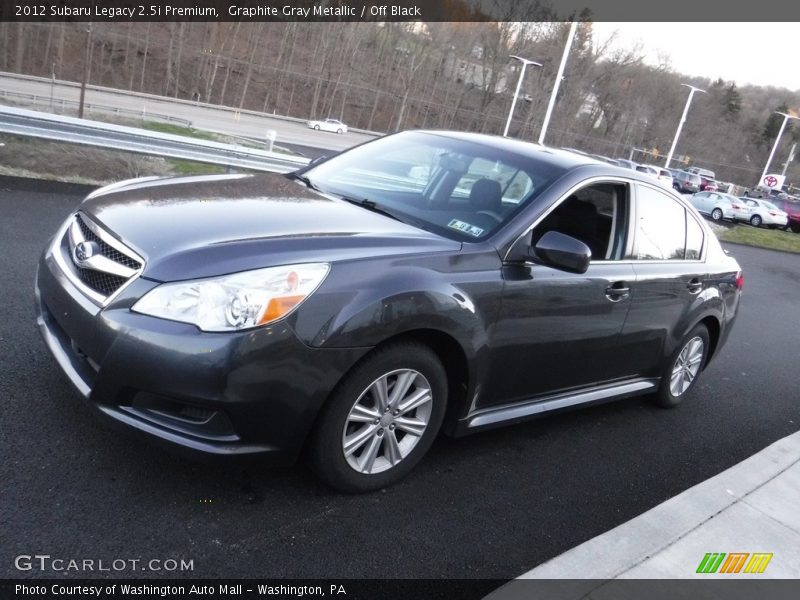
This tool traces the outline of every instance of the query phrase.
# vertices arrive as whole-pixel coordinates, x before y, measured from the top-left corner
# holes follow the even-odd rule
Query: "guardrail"
[[[10,107],[0,106],[0,132],[49,140],[87,145],[143,154],[167,157],[262,171],[285,173],[295,170],[308,164],[310,159],[205,140],[76,118]]]
[[[85,111],[89,113],[96,112],[101,112],[141,119],[148,119],[180,124],[186,127],[191,127],[192,123],[190,120],[143,110],[139,111],[93,103],[84,103]],[[38,106],[49,107],[51,112],[59,108],[64,112],[68,107],[73,108],[77,111],[80,105],[79,101],[68,100],[64,98],[52,98],[35,94],[16,92],[0,89],[0,97],[11,99],[17,99],[29,101],[34,107]]]
[[[179,105],[183,105],[222,111],[235,115],[248,115],[258,117],[302,124],[308,123],[307,119],[232,107],[191,100],[107,87],[91,84],[87,84],[87,90],[138,98],[155,102],[162,102]],[[79,89],[80,83],[64,80],[0,71],[0,77],[60,86],[64,86]],[[348,127],[349,132],[375,136],[382,136],[386,133],[352,127]]]

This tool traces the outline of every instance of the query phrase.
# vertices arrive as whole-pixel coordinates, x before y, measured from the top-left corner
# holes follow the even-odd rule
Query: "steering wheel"
[[[484,210],[476,211],[476,214],[489,217],[495,221],[495,224],[499,224],[502,222],[503,218],[499,215],[491,211]]]

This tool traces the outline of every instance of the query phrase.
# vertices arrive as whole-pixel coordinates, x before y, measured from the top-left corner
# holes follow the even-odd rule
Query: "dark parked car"
[[[788,218],[788,222],[784,229],[790,229],[795,233],[800,233],[800,201],[784,200],[776,198],[771,198],[770,202],[783,211],[787,213]]]
[[[741,270],[690,206],[649,177],[574,154],[498,137],[444,132],[407,132],[372,141],[290,175],[226,175],[123,182],[95,191],[69,216],[42,254],[36,288],[39,327],[50,350],[76,389],[102,417],[172,447],[207,455],[271,457],[275,462],[292,462],[302,451],[323,480],[344,491],[365,491],[388,485],[408,473],[427,451],[439,431],[460,435],[570,407],[648,393],[662,406],[675,406],[693,389],[703,368],[719,353],[735,321],[742,283]]]
[[[714,172],[709,170],[697,167],[690,167],[686,171],[699,175],[701,181],[699,187],[700,191],[716,191],[718,188]]]
[[[788,194],[778,189],[773,189],[762,187],[757,187],[755,188],[749,189],[744,192],[744,197],[747,197],[759,199],[768,199],[769,201],[778,200],[784,200],[788,199]]]
[[[701,190],[701,177],[694,173],[690,173],[686,171],[679,171],[673,175],[673,188],[681,193],[695,193]]]

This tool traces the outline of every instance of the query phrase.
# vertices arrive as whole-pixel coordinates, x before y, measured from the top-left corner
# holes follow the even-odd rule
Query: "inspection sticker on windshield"
[[[483,229],[478,227],[456,219],[454,219],[449,222],[448,227],[452,228],[475,237],[479,237],[484,231]]]

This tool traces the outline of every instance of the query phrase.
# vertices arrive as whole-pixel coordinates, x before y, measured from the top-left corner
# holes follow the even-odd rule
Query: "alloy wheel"
[[[680,396],[686,392],[692,384],[700,369],[704,353],[704,342],[701,337],[697,336],[689,340],[678,355],[673,367],[670,380],[670,391],[672,395],[676,397]]]
[[[410,453],[422,437],[430,421],[432,405],[431,385],[421,373],[412,369],[399,369],[387,373],[373,381],[360,395],[353,405],[346,419],[342,435],[342,450],[349,466],[357,472],[368,474],[380,473],[394,467]]]

